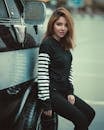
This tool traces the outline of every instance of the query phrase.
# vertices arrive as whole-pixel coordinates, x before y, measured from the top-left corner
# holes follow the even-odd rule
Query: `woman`
[[[75,47],[74,40],[74,29],[73,20],[69,11],[62,7],[60,7],[55,10],[49,20],[45,37],[44,38],[40,47],[39,53],[38,68],[38,97],[39,101],[42,105],[44,113],[47,116],[52,116],[52,113],[55,112],[59,115],[73,122],[75,129],[73,130],[87,130],[95,115],[95,111],[86,103],[81,99],[74,94],[74,89],[71,80],[71,71],[72,55],[70,50],[74,48]]]

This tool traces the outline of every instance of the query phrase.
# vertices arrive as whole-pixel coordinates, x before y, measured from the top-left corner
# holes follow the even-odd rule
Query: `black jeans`
[[[75,127],[75,129],[73,130],[88,130],[88,127],[92,121],[95,115],[95,112],[93,108],[90,107],[92,106],[90,106],[81,99],[75,95],[74,94],[75,98],[75,103],[73,106],[72,104],[68,102],[67,97],[59,93],[59,92],[54,91],[51,93],[51,97],[52,107],[53,111],[57,113],[59,115],[73,122],[73,123]]]

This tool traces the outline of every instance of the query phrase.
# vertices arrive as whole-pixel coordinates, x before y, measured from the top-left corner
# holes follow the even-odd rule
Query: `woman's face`
[[[54,31],[54,35],[53,36],[58,40],[60,40],[60,38],[63,38],[66,34],[68,30],[67,23],[67,22],[65,18],[61,16],[54,24],[53,27]]]

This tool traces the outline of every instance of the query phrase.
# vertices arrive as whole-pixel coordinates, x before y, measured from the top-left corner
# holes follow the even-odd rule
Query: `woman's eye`
[[[67,23],[66,25],[65,23],[65,27],[68,27]]]
[[[56,25],[61,26],[63,24],[59,23],[56,23]]]
[[[63,26],[68,27],[68,25],[67,24],[63,25],[62,23],[56,23],[57,26]]]

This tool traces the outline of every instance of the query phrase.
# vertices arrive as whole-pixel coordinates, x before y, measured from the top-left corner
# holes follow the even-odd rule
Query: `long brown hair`
[[[65,50],[73,49],[75,47],[74,38],[74,24],[73,19],[69,11],[63,7],[60,7],[56,9],[51,16],[48,22],[48,24],[46,32],[44,39],[46,39],[48,37],[52,36],[54,33],[53,27],[55,22],[62,16],[66,19],[67,23],[68,31],[66,35],[62,38],[61,39],[60,44],[61,42],[61,44]]]

